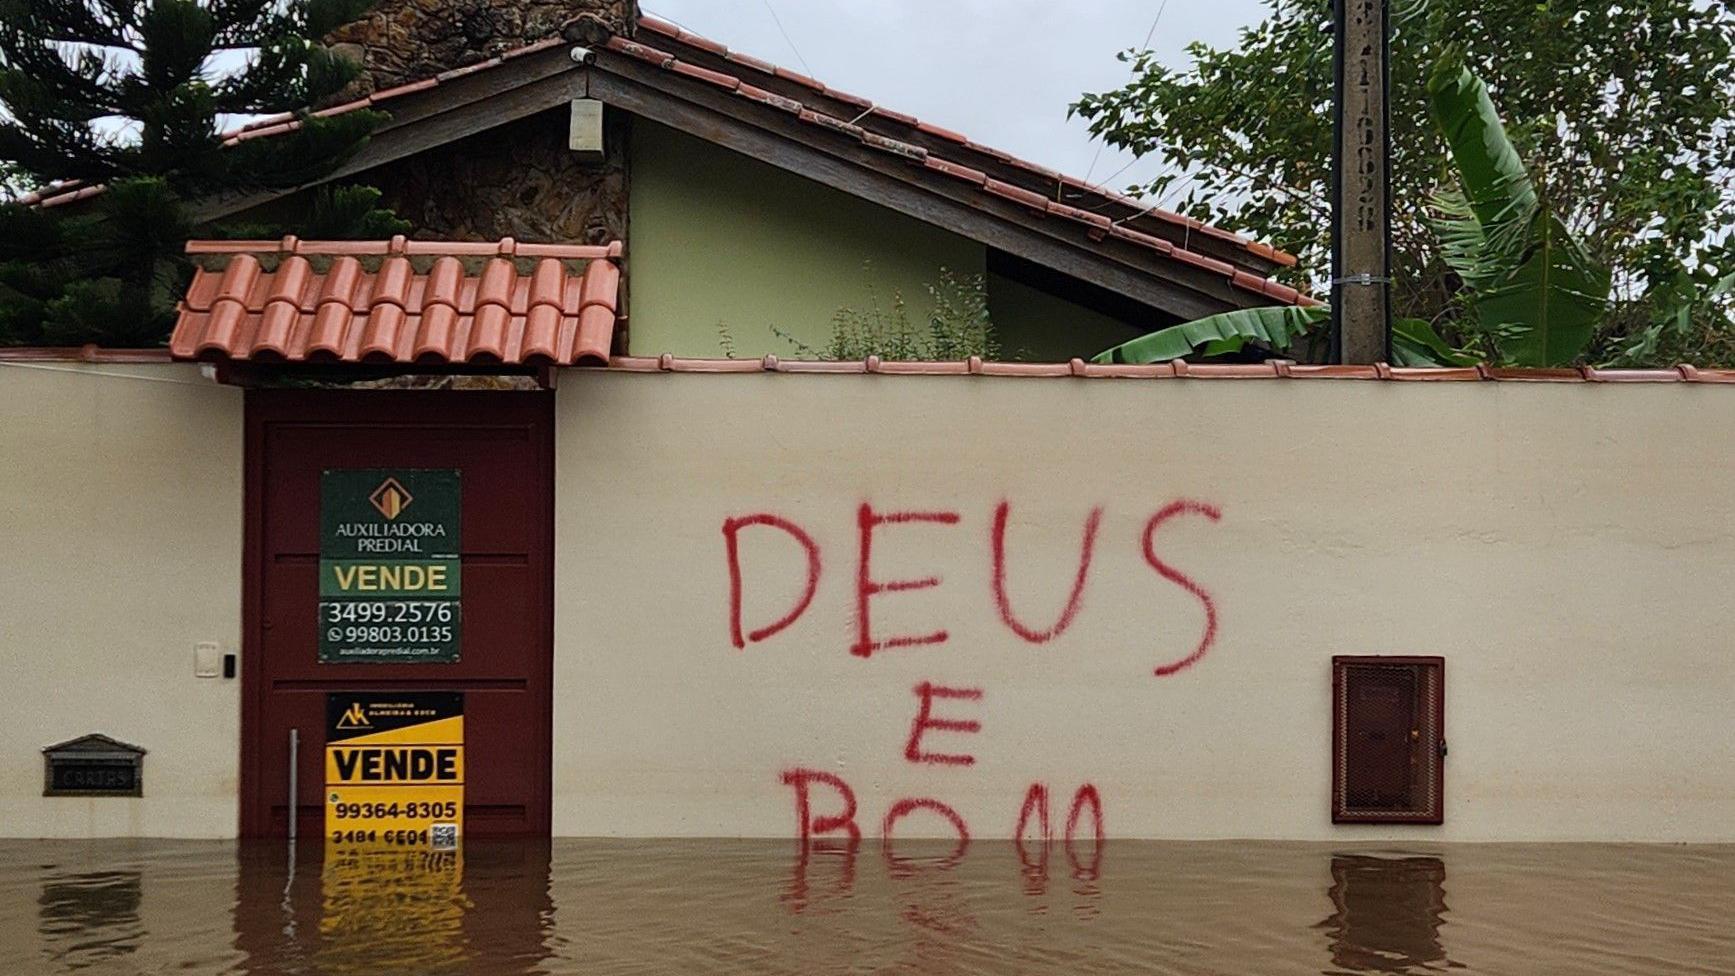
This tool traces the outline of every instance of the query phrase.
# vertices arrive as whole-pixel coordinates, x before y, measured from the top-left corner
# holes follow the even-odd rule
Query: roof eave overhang
[[[841,133],[832,136],[786,111],[754,103],[699,80],[689,79],[615,51],[597,51],[586,94],[605,104],[684,132],[787,171],[1044,266],[1186,320],[1238,308],[1272,304],[1272,299],[1236,288],[1226,276],[1156,257],[1147,249],[1110,238],[1093,240],[1083,225],[1050,218],[1010,199],[992,198],[971,185]]]
[[[1191,319],[1239,308],[1273,304],[1274,299],[1235,285],[1220,272],[1155,255],[1147,248],[1098,234],[1074,222],[1054,219],[1010,199],[985,198],[979,189],[844,135],[822,131],[781,109],[756,103],[617,51],[560,44],[525,53],[501,63],[485,63],[442,78],[438,86],[393,97],[385,107],[391,117],[351,158],[318,180],[299,187],[206,198],[193,204],[194,216],[205,221],[237,213],[317,184],[359,175],[375,168],[584,97],[670,127],[1040,265],[1180,319]]]

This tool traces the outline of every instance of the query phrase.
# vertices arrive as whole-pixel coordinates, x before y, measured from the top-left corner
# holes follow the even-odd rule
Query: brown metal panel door
[[[1412,805],[1411,793],[1419,760],[1417,752],[1419,727],[1416,672],[1412,669],[1362,669],[1347,691],[1348,727],[1348,793],[1354,806],[1376,809],[1406,809]]]
[[[1396,656],[1338,656],[1333,658],[1333,820],[1340,823],[1371,822],[1439,823],[1443,820],[1444,698],[1444,661],[1438,657]]]
[[[468,836],[547,835],[550,821],[552,642],[552,394],[525,392],[255,390],[247,398],[247,511],[246,644],[243,656],[242,835],[282,837],[287,833],[290,731],[299,730],[298,807],[302,836],[317,837],[322,829],[326,694],[333,691],[457,691],[465,694],[466,757],[465,830]],[[448,468],[461,472],[461,659],[456,663],[323,663],[319,662],[318,579],[322,471],[345,468]]]

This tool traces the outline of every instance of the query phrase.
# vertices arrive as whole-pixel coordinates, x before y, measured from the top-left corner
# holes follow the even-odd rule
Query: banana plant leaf
[[[1487,235],[1492,237],[1499,227],[1528,225],[1539,204],[1536,190],[1525,164],[1508,137],[1484,83],[1461,63],[1448,61],[1436,66],[1429,80],[1428,91],[1432,113],[1454,159],[1469,208]]]
[[[1523,263],[1497,284],[1480,292],[1476,303],[1482,327],[1498,331],[1500,351],[1513,363],[1524,366],[1551,366],[1572,363],[1586,348],[1606,308],[1611,282],[1609,271],[1595,262],[1555,214],[1539,212]]]
[[[1092,362],[1110,364],[1144,364],[1166,362],[1184,358],[1203,345],[1211,355],[1224,355],[1239,351],[1249,342],[1259,342],[1275,352],[1286,351],[1293,340],[1329,318],[1329,308],[1318,306],[1279,306],[1242,309],[1210,316],[1156,331],[1113,347],[1092,357]]]
[[[1442,255],[1471,289],[1475,326],[1491,334],[1504,360],[1519,366],[1550,366],[1570,363],[1583,353],[1606,309],[1611,278],[1547,205],[1505,131],[1484,84],[1461,63],[1446,63],[1436,68],[1428,84],[1431,110],[1453,156],[1463,190],[1461,197],[1443,193],[1435,202],[1445,216],[1435,224],[1445,246]]]
[[[1391,342],[1394,364],[1401,366],[1431,367],[1438,366],[1473,366],[1478,359],[1472,354],[1451,347],[1425,319],[1403,318],[1393,321]]]

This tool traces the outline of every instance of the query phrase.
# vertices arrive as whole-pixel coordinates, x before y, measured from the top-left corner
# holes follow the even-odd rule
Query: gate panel
[[[250,390],[247,402],[247,536],[243,670],[242,835],[282,837],[288,829],[289,730],[299,729],[298,806],[303,836],[317,836],[323,827],[323,757],[326,694],[346,690],[457,691],[464,692],[467,764],[465,828],[467,836],[546,835],[549,831],[552,663],[552,394],[515,392]],[[451,468],[461,472],[461,659],[455,663],[320,663],[318,591],[321,472],[343,468]]]

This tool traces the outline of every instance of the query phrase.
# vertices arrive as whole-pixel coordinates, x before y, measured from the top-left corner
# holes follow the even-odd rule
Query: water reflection
[[[812,910],[821,914],[835,913],[845,907],[853,891],[856,871],[856,860],[861,844],[859,840],[832,842],[817,840],[797,844],[790,874],[780,900],[791,914],[800,915]],[[819,883],[817,895],[812,877],[816,874],[829,879]]]
[[[1446,961],[1446,953],[1439,936],[1445,913],[1445,864],[1435,856],[1336,855],[1331,858],[1332,883],[1328,893],[1335,911],[1321,925],[1329,933],[1331,960],[1338,972],[1403,974]]]
[[[50,963],[71,972],[134,952],[144,933],[139,914],[142,897],[142,875],[137,871],[104,871],[85,873],[62,873],[50,867],[43,875],[38,903],[39,927],[43,955]]]
[[[429,975],[480,972],[510,974],[531,972],[547,957],[552,915],[548,889],[549,843],[472,842],[463,853],[328,851],[307,847],[243,846],[236,889],[235,944],[253,964],[253,972],[371,976],[392,971]]]
[[[792,842],[571,840],[551,844],[471,843],[458,858],[325,859],[316,843],[287,856],[284,844],[0,842],[0,973],[326,975],[396,973],[507,976],[697,972],[727,976],[884,972],[935,974],[1348,974],[1566,972],[1594,975],[1735,972],[1735,847],[1489,845],[1390,856],[1304,844],[1116,842],[1068,845],[1027,841],[1021,844],[976,841],[963,854],[946,841],[799,845]]]

